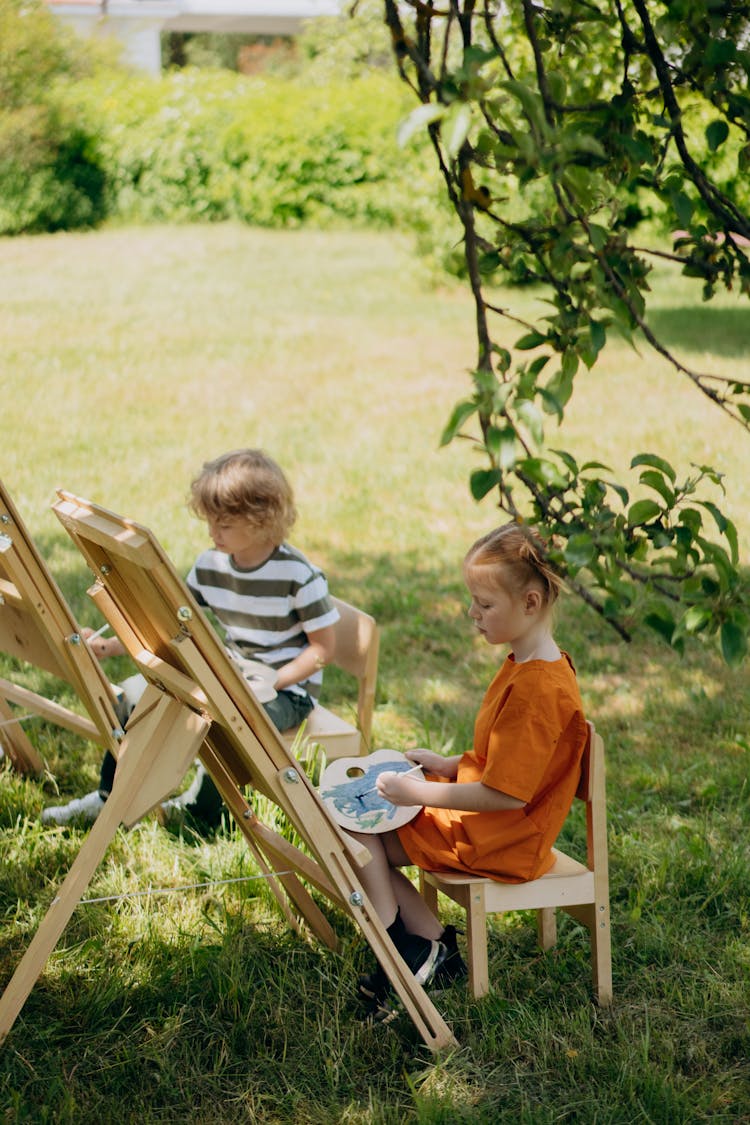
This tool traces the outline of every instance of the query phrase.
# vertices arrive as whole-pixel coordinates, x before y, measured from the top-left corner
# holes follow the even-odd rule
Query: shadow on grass
[[[707,304],[703,306],[654,309],[649,312],[649,325],[657,337],[669,347],[699,353],[709,352],[714,355],[732,358],[747,357],[750,341],[750,308],[718,308]]]
[[[699,770],[709,762],[708,778],[717,777],[723,754],[742,750],[741,731],[747,727],[747,700],[742,671],[727,670],[714,650],[697,642],[681,657],[642,628],[631,645],[624,644],[591,609],[569,596],[557,614],[556,633],[560,646],[572,654],[587,711],[607,741],[611,771],[627,766],[629,779],[650,774],[655,785],[679,768],[684,774],[677,787],[682,792],[691,769],[705,796],[721,789],[720,783],[699,782]],[[374,736],[398,740],[399,748],[429,737],[437,749],[453,740],[456,752],[470,746],[474,718],[485,690],[503,658],[504,650],[493,649],[477,636],[467,614],[468,600],[458,561],[431,560],[418,551],[372,555],[356,551],[328,551],[327,577],[332,592],[374,616],[382,632]],[[37,545],[75,617],[83,624],[100,625],[100,618],[85,593],[93,578],[62,528],[58,533],[38,537]],[[324,700],[331,707],[354,708],[353,683],[334,666],[325,673]],[[105,672],[114,682],[132,673],[127,657],[106,661]],[[61,686],[42,674],[33,687],[56,695]]]
[[[523,1115],[518,1090],[527,1089],[539,1104],[562,1106],[588,1075],[599,1082],[613,1114],[632,1097],[645,1067],[657,1083],[660,1103],[652,1119],[690,1120],[685,1107],[725,1095],[730,1117],[741,1096],[737,1062],[746,1047],[739,996],[746,996],[740,940],[747,924],[748,812],[742,785],[747,759],[747,690],[744,677],[697,647],[681,657],[644,636],[625,647],[590,610],[569,599],[559,614],[557,638],[575,657],[586,708],[604,737],[608,763],[611,888],[616,1006],[611,1014],[592,1014],[587,938],[567,919],[554,955],[538,955],[529,918],[493,921],[490,954],[495,993],[479,1004],[459,989],[438,1002],[463,1049],[434,1072],[440,1079],[434,1119],[415,1116],[420,1082],[433,1064],[408,1020],[374,1038],[359,1026],[353,994],[366,952],[348,920],[331,913],[345,946],[338,956],[310,946],[249,899],[221,908],[202,898],[191,917],[172,907],[143,920],[89,907],[71,923],[60,959],[53,958],[28,1000],[0,1073],[18,1103],[17,1120],[44,1120],[40,1107],[51,1107],[54,1121],[107,1120],[113,1104],[127,1103],[132,1120],[257,1121],[346,1120],[459,1120],[467,1089],[485,1121],[501,1100]],[[500,656],[472,634],[459,567],[411,554],[329,553],[328,577],[333,592],[375,615],[383,633],[375,731],[396,732],[406,741],[423,728],[469,741],[473,715]],[[10,788],[3,820],[6,841],[20,851],[4,877],[3,976],[17,963],[37,898],[45,897],[83,834],[43,830],[24,821],[41,785],[33,779]],[[39,542],[76,614],[86,613],[86,570],[62,533]],[[149,872],[152,855],[135,834],[119,834],[98,874],[117,883],[119,871]],[[586,832],[578,808],[564,828],[562,844],[579,855]],[[60,762],[78,763],[92,751],[70,742],[61,746]],[[157,845],[181,867],[180,842],[163,835]],[[331,699],[347,699],[348,685],[330,675]],[[565,1081],[552,1092],[541,1078],[561,1068]],[[713,1050],[695,1055],[709,1026]],[[203,846],[213,852],[229,846],[219,838]],[[386,1107],[379,1117],[367,1117],[371,1105]],[[550,1052],[540,1068],[538,1050]]]

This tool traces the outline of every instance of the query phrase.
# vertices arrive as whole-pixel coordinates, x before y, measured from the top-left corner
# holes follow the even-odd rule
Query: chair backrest
[[[335,624],[336,648],[333,663],[358,680],[359,687],[357,712],[359,729],[365,742],[369,743],[374,709],[379,653],[379,631],[374,617],[333,596],[332,600],[340,615],[340,620]]]
[[[587,803],[590,799],[591,765],[592,745],[594,730],[593,724],[587,721],[587,737],[580,763],[580,776],[575,795],[575,797]]]
[[[588,734],[581,761],[581,775],[575,795],[586,804],[587,841],[588,867],[593,870],[602,869],[606,872],[608,859],[607,850],[606,797],[604,751],[603,741],[591,721],[587,722]]]

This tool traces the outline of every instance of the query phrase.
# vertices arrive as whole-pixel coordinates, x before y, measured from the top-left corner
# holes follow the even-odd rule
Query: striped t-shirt
[[[281,543],[265,562],[256,567],[244,568],[237,566],[230,555],[213,549],[202,552],[187,577],[187,585],[200,604],[210,609],[225,629],[225,646],[245,658],[259,660],[277,669],[293,660],[308,644],[306,634],[334,624],[340,617],[330,598],[325,575],[298,550],[286,543]],[[322,669],[308,679],[284,689],[301,695],[306,690],[314,699],[319,695],[322,682]]]

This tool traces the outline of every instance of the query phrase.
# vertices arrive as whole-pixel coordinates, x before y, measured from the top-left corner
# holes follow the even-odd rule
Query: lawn
[[[373,1034],[360,1028],[353,993],[366,953],[347,919],[330,913],[343,940],[337,956],[289,932],[233,829],[207,841],[170,834],[150,820],[118,836],[87,895],[153,894],[80,906],[0,1053],[0,1120],[11,1122],[378,1123],[499,1122],[737,1122],[750,1119],[750,820],[747,779],[750,738],[748,669],[727,670],[711,647],[695,646],[680,658],[638,627],[629,647],[572,596],[558,613],[557,638],[576,660],[584,701],[607,750],[615,1004],[605,1013],[591,1003],[587,941],[575,922],[563,918],[556,952],[540,956],[528,915],[494,921],[490,947],[493,992],[479,1003],[456,987],[436,1001],[460,1043],[457,1050],[433,1058],[406,1020]],[[467,477],[477,460],[468,442],[439,449],[440,432],[475,360],[472,308],[463,287],[430,285],[406,242],[387,234],[260,231],[225,225],[144,228],[0,241],[0,354],[2,478],[82,623],[101,623],[85,594],[90,576],[48,507],[59,485],[151,526],[181,572],[206,543],[205,531],[186,509],[188,483],[203,461],[237,445],[262,445],[288,470],[301,512],[291,539],[325,568],[333,592],[375,614],[383,633],[374,738],[379,746],[467,747],[474,714],[499,657],[471,633],[459,571],[465,547],[498,519],[490,500],[478,507],[468,496]],[[614,344],[594,371],[583,376],[556,444],[604,461],[625,477],[633,453],[658,450],[686,473],[691,463],[712,464],[726,475],[726,497],[712,496],[738,525],[744,564],[749,562],[748,440],[658,358]],[[49,766],[44,777],[24,780],[6,769],[0,779],[0,986],[7,982],[84,835],[79,829],[41,829],[39,809],[96,786],[98,750],[47,724],[25,725]],[[654,279],[654,323],[701,370],[749,375],[750,311],[730,296],[711,306],[662,266]],[[0,671],[70,700],[63,688],[2,660]],[[335,673],[328,678],[327,701],[344,707],[349,687]],[[582,826],[576,813],[564,831],[566,848],[580,847]],[[540,297],[531,292],[505,295],[524,316]],[[114,680],[131,671],[122,659],[106,669]],[[158,893],[198,883],[213,884],[180,893]]]

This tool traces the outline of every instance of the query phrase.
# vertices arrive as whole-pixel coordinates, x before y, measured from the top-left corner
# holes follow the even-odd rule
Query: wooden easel
[[[313,932],[332,949],[336,946],[336,934],[304,885],[309,882],[355,921],[386,972],[426,1045],[434,1050],[456,1043],[451,1032],[394,947],[360,884],[358,869],[370,856],[338,827],[223,648],[220,641],[152,534],[146,528],[63,491],[53,508],[97,576],[90,595],[148,681],[147,690],[131,716],[121,749],[113,790],[0,1000],[0,1042],[6,1037],[120,824],[133,824],[178,786],[196,753],[208,770],[292,925],[300,914]],[[250,785],[281,808],[309,849],[309,856],[258,820],[242,793]]]
[[[114,708],[114,692],[95,657],[80,635],[72,613],[34,544],[4,486],[0,481],[0,650],[63,679],[73,687],[88,713],[87,718],[7,679],[0,679],[0,745],[14,767],[20,772],[41,773],[45,767],[42,759],[22,729],[9,703],[19,705],[26,711],[44,718],[108,749],[117,757],[122,733]]]

